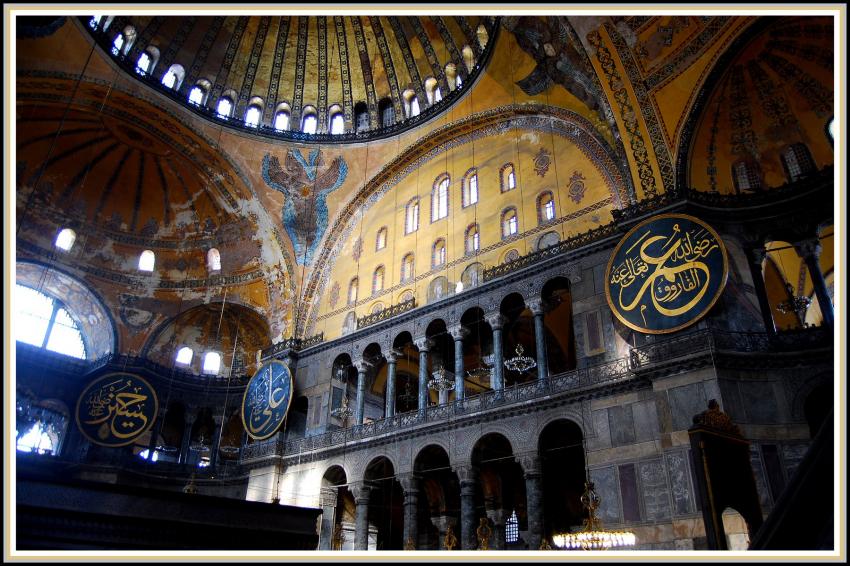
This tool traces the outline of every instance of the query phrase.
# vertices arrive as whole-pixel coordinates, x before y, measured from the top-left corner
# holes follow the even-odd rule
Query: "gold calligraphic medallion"
[[[718,234],[709,226],[697,218],[683,214],[672,213],[659,215],[642,222],[630,230],[616,247],[607,266],[605,285],[606,299],[615,316],[629,328],[648,334],[661,334],[675,332],[696,322],[706,314],[719,298],[725,286],[728,274],[728,260],[724,244]]]
[[[277,360],[271,360],[262,366],[251,379],[244,393],[241,414],[244,427],[250,437],[256,440],[266,439],[275,434],[285,419],[291,402],[293,385],[291,372],[286,364]]]
[[[140,377],[129,373],[112,373],[100,377],[90,383],[83,391],[78,399],[75,412],[76,423],[82,434],[93,443],[109,447],[119,447],[128,445],[134,442],[152,426],[158,413],[158,400],[154,389],[147,381]]]

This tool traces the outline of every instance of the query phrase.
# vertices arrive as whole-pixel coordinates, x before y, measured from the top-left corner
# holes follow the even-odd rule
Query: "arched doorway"
[[[322,477],[321,488],[321,497],[322,515],[319,548],[321,550],[353,550],[355,516],[355,505],[353,496],[347,487],[347,478],[344,469],[337,464],[329,468]]]
[[[552,534],[567,532],[581,528],[585,514],[580,501],[586,478],[582,431],[576,423],[564,419],[560,419],[548,424],[540,434],[538,442],[538,452],[540,457],[543,476],[543,536],[548,540],[552,540]]]
[[[512,446],[506,437],[498,433],[488,433],[476,442],[472,454],[472,465],[478,469],[479,480],[476,501],[477,525],[479,520],[486,517],[492,531],[489,546],[493,550],[501,550],[505,548],[505,527],[508,520],[516,513],[520,531],[527,530],[527,514],[525,485],[522,468],[515,460]]]
[[[575,369],[576,364],[575,338],[573,329],[572,300],[569,280],[563,277],[556,277],[546,282],[542,290],[542,296],[544,308],[544,318],[545,340],[548,368],[549,374],[554,375]]]
[[[364,482],[370,486],[368,513],[369,536],[368,543],[368,549],[385,550],[401,550],[403,546],[403,492],[400,484],[396,479],[393,465],[391,461],[385,457],[377,457],[367,467],[364,474]]]
[[[443,550],[446,532],[450,527],[458,537],[460,514],[459,484],[457,476],[451,468],[448,454],[444,448],[438,445],[433,444],[423,448],[415,458],[414,469],[419,478],[420,486],[418,542],[417,549]]]

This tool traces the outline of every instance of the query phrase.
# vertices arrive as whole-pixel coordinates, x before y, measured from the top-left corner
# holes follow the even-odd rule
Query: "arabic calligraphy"
[[[252,378],[247,387],[243,398],[242,413],[243,423],[248,434],[256,440],[267,438],[275,433],[284,420],[288,411],[292,388],[291,375],[287,366],[282,362],[274,360],[262,366]]]
[[[83,434],[90,440],[101,445],[117,447],[129,444],[148,430],[156,416],[158,408],[158,401],[154,390],[143,378],[129,374],[110,374],[95,380],[83,391],[78,400],[76,414],[77,424]]]
[[[683,214],[668,214],[655,217],[642,223],[630,231],[617,247],[610,261],[607,276],[606,293],[609,304],[617,317],[630,328],[649,333],[673,332],[692,323],[705,314],[714,303],[725,285],[728,267],[725,249],[719,236],[708,226],[697,219]]]

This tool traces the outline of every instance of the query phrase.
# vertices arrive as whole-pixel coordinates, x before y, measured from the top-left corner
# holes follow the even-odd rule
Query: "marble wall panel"
[[[701,383],[695,383],[669,389],[667,393],[672,416],[672,422],[673,430],[686,430],[692,426],[693,422],[693,416],[702,412],[707,409],[707,400]]]
[[[665,520],[670,518],[671,514],[670,496],[663,464],[661,459],[642,461],[638,464],[641,489],[647,520]]]
[[[608,408],[609,424],[611,437],[613,446],[620,446],[635,443],[635,436],[634,423],[632,413],[632,404],[624,406],[616,406]]]
[[[641,520],[640,506],[638,493],[637,480],[637,474],[635,464],[624,464],[619,466],[619,478],[623,509],[623,517],[625,522],[635,522]]]
[[[605,523],[617,523],[621,522],[620,494],[617,480],[615,470],[613,466],[606,467],[590,470],[590,475],[591,479],[594,483],[596,491],[601,500],[600,506],[598,510],[598,517]]]

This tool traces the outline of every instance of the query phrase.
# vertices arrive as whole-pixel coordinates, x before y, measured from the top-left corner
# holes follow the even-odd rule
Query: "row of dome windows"
[[[66,252],[71,251],[76,239],[76,234],[74,230],[69,228],[64,228],[59,231],[54,243],[56,247]],[[153,272],[155,264],[155,253],[151,250],[144,250],[139,257],[138,268],[140,271]],[[215,248],[210,248],[207,252],[207,268],[210,273],[216,273],[221,271],[221,259],[220,252]]]
[[[136,38],[136,32],[132,26],[128,26],[115,36],[112,45],[112,55],[127,54]],[[136,64],[136,71],[142,75],[149,75],[161,56],[158,48],[149,45],[140,55]],[[188,102],[197,106],[205,106],[212,86],[207,79],[199,79],[189,92]],[[244,125],[259,128],[264,104],[262,97],[253,97],[249,102],[244,117]],[[336,135],[345,133],[345,122],[343,108],[337,103],[328,108],[329,134]],[[305,105],[302,110],[300,131],[309,134],[318,133],[318,111],[313,105]],[[277,105],[272,122],[273,128],[278,131],[289,130],[292,111],[288,102],[282,102]],[[180,64],[172,64],[162,78],[161,83],[169,89],[178,90],[185,77],[185,70]],[[221,119],[233,118],[234,102],[238,94],[230,89],[220,97],[216,105],[216,113]],[[420,115],[420,103],[415,91],[411,87],[401,94],[406,119]],[[354,132],[366,131],[370,128],[368,106],[364,101],[354,105]],[[378,111],[382,127],[388,127],[395,123],[395,109],[389,97],[378,102]],[[429,105],[433,105],[442,100],[443,95],[436,78],[430,77],[424,81],[424,91]],[[463,80],[456,64],[450,61],[445,67],[446,82],[451,90],[457,90],[463,87]],[[467,44],[462,50],[465,68],[470,73],[475,64],[474,52]],[[486,45],[487,33],[482,23],[477,33],[482,48]],[[97,30],[104,16],[93,16],[89,26]],[[104,30],[109,23],[104,23]]]
[[[205,353],[203,357],[202,369],[202,373],[212,375],[217,375],[221,368],[222,355],[217,352],[211,351]],[[189,346],[183,346],[178,351],[175,360],[178,365],[185,366],[189,366],[194,356],[194,351]]]

